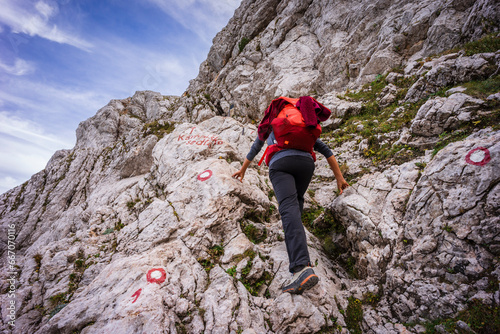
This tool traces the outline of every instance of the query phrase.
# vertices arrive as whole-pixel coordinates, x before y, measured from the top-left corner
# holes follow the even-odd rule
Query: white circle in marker
[[[484,160],[486,155],[484,151],[482,150],[475,150],[470,156],[470,160],[471,160],[475,162],[480,162]]]
[[[205,181],[209,179],[212,175],[212,171],[211,170],[207,170],[203,172],[198,175],[197,179],[201,181]]]
[[[159,270],[155,270],[157,271],[153,271],[151,274],[151,277],[155,279],[159,279],[162,275],[162,274]]]

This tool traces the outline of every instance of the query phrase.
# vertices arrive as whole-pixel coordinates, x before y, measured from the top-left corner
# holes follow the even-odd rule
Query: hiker
[[[279,206],[279,210],[285,235],[285,242],[289,260],[289,271],[293,274],[291,279],[281,290],[294,294],[300,294],[304,291],[313,287],[319,280],[312,267],[307,247],[306,236],[301,218],[304,202],[304,195],[312,178],[315,167],[315,156],[314,149],[325,156],[335,176],[340,194],[349,186],[343,177],[338,164],[331,150],[318,138],[322,130],[318,123],[327,119],[332,112],[311,97],[302,97],[298,99],[281,97],[272,101],[267,109],[264,117],[258,128],[258,135],[245,159],[241,169],[232,176],[237,179],[243,180],[246,170],[251,162],[260,151],[267,139],[268,146],[259,164],[265,159],[269,169],[269,175]]]

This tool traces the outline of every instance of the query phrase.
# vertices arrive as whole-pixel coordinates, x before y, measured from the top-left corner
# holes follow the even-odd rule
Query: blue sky
[[[80,122],[92,116],[112,99],[122,99],[132,95],[139,90],[151,90],[160,92],[165,95],[181,95],[187,87],[189,80],[197,76],[200,63],[206,58],[213,38],[228,22],[241,0],[42,0],[0,0],[0,194],[24,182],[43,168],[56,150],[73,147],[76,139],[75,130]]]

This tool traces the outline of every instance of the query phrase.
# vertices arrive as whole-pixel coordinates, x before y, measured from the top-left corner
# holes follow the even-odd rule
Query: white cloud
[[[34,7],[30,1],[22,0],[2,0],[0,15],[0,22],[10,27],[14,33],[23,33],[32,36],[38,36],[58,43],[71,45],[80,49],[87,51],[92,49],[92,44],[68,32],[62,30],[50,21],[58,11],[57,7],[51,6],[45,2],[39,1]]]
[[[137,68],[137,74],[141,80],[135,85],[134,90],[153,90],[162,92],[167,95],[181,95],[183,91],[187,88],[188,82],[191,79],[196,75],[198,63],[193,61],[192,63],[189,59],[183,59],[179,57],[154,54],[151,54],[142,67]]]
[[[200,0],[200,2],[205,4],[218,13],[221,13],[225,16],[227,16],[231,17],[233,14],[235,9],[240,5],[241,1],[242,0]]]
[[[68,147],[68,143],[63,139],[46,133],[42,126],[31,121],[23,119],[5,112],[0,112],[0,139],[1,143],[0,148],[0,194],[27,180],[34,174],[43,169],[50,158],[56,150],[63,148]]]
[[[31,113],[39,116],[40,119],[46,119],[47,123],[43,126],[58,125],[53,122],[54,117],[77,119],[79,117],[87,117],[90,109],[93,115],[103,104],[107,99],[106,95],[95,90],[91,87],[85,91],[78,91],[73,88],[57,87],[46,84],[28,80],[15,78],[9,81],[9,85],[0,90],[0,104],[7,102],[16,106],[18,115]]]
[[[54,151],[68,144],[60,139],[52,135],[45,134],[45,132],[41,126],[31,121],[23,119],[5,112],[0,112],[0,133],[19,140],[30,143],[34,146],[41,147],[50,151]]]
[[[19,76],[25,75],[30,73],[34,71],[34,67],[31,63],[26,61],[22,59],[17,58],[12,66],[9,65],[4,63],[0,60],[0,69],[7,73],[8,74]]]
[[[161,92],[167,95],[181,95],[187,87],[190,80],[197,76],[199,64],[204,60],[200,55],[184,50],[173,53],[149,50],[143,46],[134,44],[120,38],[106,38],[95,42],[96,48],[94,66],[102,67],[103,71],[99,73],[99,81],[105,81],[108,87],[122,87],[130,95],[139,90],[151,90]],[[89,84],[95,91],[100,83]],[[123,91],[116,93],[123,94]]]
[[[201,38],[210,44],[212,38],[225,26],[242,0],[186,0],[182,1],[174,0],[147,0],[154,4],[186,28],[197,34]]]
[[[57,7],[53,6],[51,6],[48,4],[42,1],[40,1],[36,3],[35,7],[39,13],[47,19],[47,20],[54,15],[57,11]]]
[[[14,178],[10,176],[2,176],[4,177],[0,177],[0,194],[1,194],[17,186],[23,182],[23,181]]]

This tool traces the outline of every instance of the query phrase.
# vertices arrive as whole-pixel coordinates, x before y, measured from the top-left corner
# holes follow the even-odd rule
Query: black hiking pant
[[[279,211],[282,221],[285,237],[285,242],[289,260],[289,269],[293,274],[294,268],[309,265],[310,261],[307,245],[305,231],[301,218],[304,202],[304,195],[312,178],[315,167],[315,165],[312,159],[304,156],[286,156],[272,163],[269,172],[269,176],[273,186],[275,194],[279,204]]]

